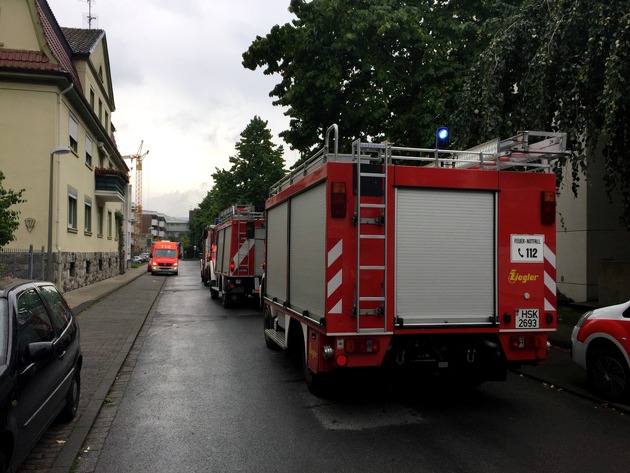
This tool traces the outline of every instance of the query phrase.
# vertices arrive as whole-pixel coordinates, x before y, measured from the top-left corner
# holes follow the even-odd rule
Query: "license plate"
[[[516,328],[525,329],[532,329],[539,328],[539,309],[516,309],[515,316]]]

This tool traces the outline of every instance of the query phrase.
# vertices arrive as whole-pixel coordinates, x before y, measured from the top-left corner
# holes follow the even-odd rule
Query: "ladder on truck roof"
[[[356,193],[354,219],[357,229],[357,260],[356,283],[353,314],[356,318],[356,332],[385,332],[387,321],[385,316],[387,288],[386,268],[387,264],[387,224],[388,154],[389,147],[387,143],[377,144],[363,143],[359,139],[352,144],[352,157],[356,170]],[[362,324],[362,319],[369,316],[381,316],[382,325],[371,323]],[[372,281],[368,288],[360,283],[367,278]],[[376,247],[378,251],[372,251]]]

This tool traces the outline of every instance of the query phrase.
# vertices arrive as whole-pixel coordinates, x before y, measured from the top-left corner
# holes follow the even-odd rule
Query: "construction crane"
[[[134,254],[137,255],[141,253],[141,247],[140,242],[142,227],[142,163],[144,158],[148,155],[149,151],[142,153],[143,139],[136,154],[123,156],[124,159],[129,159],[133,163],[134,159],[136,161],[135,170],[135,193],[136,199],[135,210],[134,233]]]

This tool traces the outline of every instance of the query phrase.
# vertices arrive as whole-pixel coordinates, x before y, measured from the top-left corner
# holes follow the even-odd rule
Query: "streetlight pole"
[[[48,229],[47,252],[46,277],[47,281],[52,281],[53,274],[52,255],[52,240],[53,218],[53,177],[54,167],[53,163],[55,154],[66,154],[72,151],[70,148],[64,147],[56,147],[51,149],[50,154],[50,170],[49,193]]]

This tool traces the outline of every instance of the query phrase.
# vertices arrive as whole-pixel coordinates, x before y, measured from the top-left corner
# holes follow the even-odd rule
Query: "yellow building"
[[[45,248],[46,262],[52,257],[54,264],[45,266],[45,278],[54,280],[64,292],[119,274],[128,257],[130,198],[128,168],[116,146],[111,118],[115,107],[106,36],[103,30],[60,28],[46,0],[1,0],[0,5],[0,168],[5,176],[3,187],[17,191],[24,188],[23,198],[27,201],[14,207],[20,211],[20,225],[15,235],[16,239],[3,249]]]

